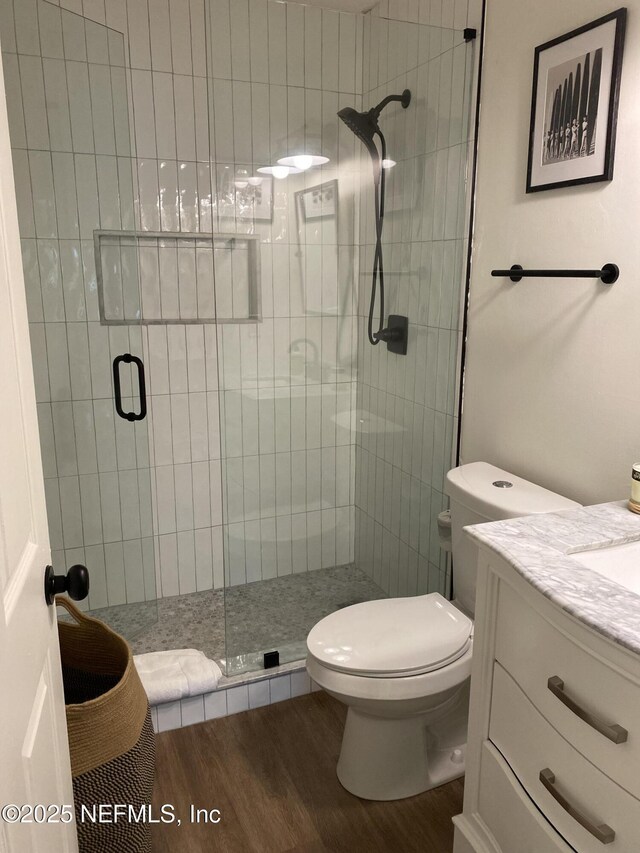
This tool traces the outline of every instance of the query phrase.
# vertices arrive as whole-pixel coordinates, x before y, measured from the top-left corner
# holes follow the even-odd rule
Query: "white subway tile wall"
[[[407,111],[395,106],[383,116],[389,157],[398,163],[387,172],[388,188],[384,238],[386,295],[386,314],[409,315],[408,353],[405,359],[388,353],[384,345],[370,346],[367,340],[366,321],[373,253],[373,203],[370,181],[363,180],[360,199],[360,291],[358,351],[358,429],[356,459],[356,562],[392,597],[436,591],[449,595],[450,577],[446,556],[439,547],[437,516],[448,504],[443,492],[444,476],[450,466],[457,430],[457,360],[461,342],[460,305],[467,250],[467,172],[473,129],[469,124],[474,47],[464,42],[461,29],[467,25],[467,2],[420,2],[387,0],[365,17],[364,44],[364,104],[375,104],[388,94],[410,88],[413,98]]]
[[[215,151],[216,216],[225,229],[246,232],[249,225],[262,238],[262,324],[218,326],[225,568],[227,584],[233,585],[352,562],[354,554],[355,436],[353,420],[356,375],[357,191],[359,152],[356,141],[336,117],[340,106],[361,103],[361,74],[355,74],[355,57],[362,38],[363,17],[265,0],[214,0],[210,3],[211,151]],[[273,222],[257,217],[264,204],[245,214],[234,183],[256,174],[254,169],[303,150],[314,150],[331,158],[328,166],[273,182]],[[314,218],[308,210],[305,193],[320,184],[330,186],[337,181],[337,199],[334,216]],[[264,694],[248,695],[249,704],[266,701]],[[227,647],[229,656],[250,650]]]
[[[125,70],[125,37],[81,16],[82,8],[65,11],[55,4],[35,1],[2,5],[3,60],[10,74],[7,93],[20,208],[20,221],[40,419],[53,559],[58,568],[79,561],[91,564],[91,606],[156,598],[148,425],[122,425],[114,420],[110,370],[113,356],[127,350],[141,352],[142,340],[138,327],[106,329],[100,325],[93,248],[93,229],[134,227],[133,163]],[[105,2],[87,3],[93,17],[104,23]],[[131,381],[123,377],[124,405],[132,405]]]

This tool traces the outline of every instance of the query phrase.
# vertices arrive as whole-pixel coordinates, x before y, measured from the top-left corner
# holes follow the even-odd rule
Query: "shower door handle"
[[[113,377],[114,385],[115,407],[118,415],[122,418],[129,421],[136,421],[143,420],[146,416],[147,412],[145,375],[143,362],[139,357],[126,353],[115,358],[113,362]],[[122,407],[122,400],[120,378],[120,364],[123,362],[128,364],[133,362],[137,367],[139,387],[140,410],[138,413],[134,412],[125,412]]]

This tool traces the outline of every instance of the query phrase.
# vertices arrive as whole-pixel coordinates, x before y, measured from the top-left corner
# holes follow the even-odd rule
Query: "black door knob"
[[[87,568],[82,565],[78,564],[71,567],[68,571],[66,575],[55,575],[52,565],[45,568],[44,585],[45,598],[48,605],[53,605],[57,594],[67,592],[72,599],[77,601],[85,599],[88,595],[89,591],[89,574]]]

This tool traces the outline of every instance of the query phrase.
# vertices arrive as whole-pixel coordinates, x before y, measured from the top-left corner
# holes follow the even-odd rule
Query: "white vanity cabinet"
[[[640,853],[640,656],[591,629],[545,597],[496,552],[484,546],[480,550],[470,714],[463,814],[455,818],[454,853]],[[640,598],[637,625],[640,633]]]

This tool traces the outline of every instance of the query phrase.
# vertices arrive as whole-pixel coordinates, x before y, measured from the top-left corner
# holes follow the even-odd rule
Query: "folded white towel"
[[[151,705],[155,705],[209,692],[215,690],[222,675],[219,665],[206,657],[203,652],[195,649],[182,649],[134,655],[134,662]]]

